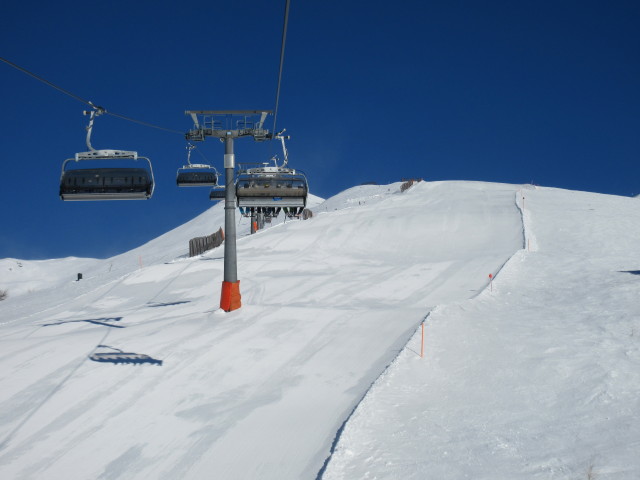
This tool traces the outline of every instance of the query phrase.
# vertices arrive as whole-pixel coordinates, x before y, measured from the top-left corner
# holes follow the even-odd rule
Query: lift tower
[[[256,141],[264,141],[273,137],[263,126],[266,118],[273,111],[263,110],[231,110],[229,111],[186,111],[185,114],[190,115],[194,123],[194,128],[186,133],[186,139],[192,141],[204,141],[206,137],[212,137],[219,138],[225,145],[224,163],[225,175],[225,232],[224,273],[221,296],[220,308],[228,312],[241,308],[241,299],[237,269],[235,216],[236,202],[236,193],[234,177],[235,162],[234,147],[234,139],[244,137],[252,137]]]

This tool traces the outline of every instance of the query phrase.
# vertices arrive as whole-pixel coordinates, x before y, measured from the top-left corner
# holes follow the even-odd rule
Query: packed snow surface
[[[640,225],[635,199],[523,186],[469,182],[423,182],[400,194],[400,184],[355,187],[325,201],[312,198],[314,218],[304,221],[275,221],[257,234],[237,239],[243,308],[228,314],[218,310],[224,247],[187,259],[188,238],[210,234],[224,224],[222,204],[216,205],[192,221],[135,250],[106,260],[72,258],[37,262],[0,259],[0,289],[9,292],[0,309],[0,479],[143,479],[258,478],[262,479],[447,478],[585,478],[590,472],[600,478],[637,478],[639,473],[640,324],[637,300],[640,289],[640,252],[635,251]],[[425,356],[420,358],[420,326],[425,321]],[[239,232],[248,232],[247,220],[238,218]]]
[[[517,197],[524,214],[526,248],[513,255],[492,284],[477,297],[437,306],[425,321],[425,358],[415,355],[421,344],[421,331],[416,333],[404,350],[370,390],[345,427],[323,478],[430,479],[640,479],[640,248],[640,213],[633,199],[543,188],[518,191]]]

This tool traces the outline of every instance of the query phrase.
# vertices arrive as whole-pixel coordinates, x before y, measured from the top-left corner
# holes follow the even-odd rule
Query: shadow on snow
[[[119,349],[105,345],[98,345],[95,349],[109,349],[112,351],[97,351],[89,355],[89,359],[96,362],[118,364],[145,364],[162,365],[164,361],[153,358],[148,355],[144,354],[129,352],[125,352]]]
[[[155,302],[153,303],[149,302],[146,306],[152,308],[157,307],[164,307],[178,305],[183,304],[190,303],[190,301],[177,301],[175,302],[169,302],[165,303]]]
[[[101,317],[103,318],[88,319],[70,320],[53,323],[44,324],[41,326],[50,326],[61,325],[69,323],[87,322],[88,323],[116,328],[124,328],[126,327],[121,325],[117,325],[107,322],[117,322],[121,321],[123,317]]]

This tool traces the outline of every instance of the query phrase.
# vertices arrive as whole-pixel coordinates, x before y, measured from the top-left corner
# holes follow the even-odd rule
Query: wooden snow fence
[[[223,243],[224,239],[224,233],[221,227],[218,231],[208,236],[192,238],[189,242],[189,257],[200,255],[205,252],[219,246]]]

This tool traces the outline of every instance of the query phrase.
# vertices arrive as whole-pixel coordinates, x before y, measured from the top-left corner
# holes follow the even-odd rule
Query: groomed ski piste
[[[312,198],[313,219],[275,223],[254,235],[243,235],[237,242],[243,308],[227,314],[218,310],[224,247],[187,259],[188,239],[215,232],[224,223],[221,203],[184,225],[136,249],[110,259],[0,260],[0,288],[9,294],[0,306],[0,479],[464,479],[640,479],[640,211],[638,199],[523,185],[453,181],[419,183],[401,193],[399,184],[355,187],[327,200]],[[248,222],[238,217],[239,233],[248,233]],[[424,357],[420,358],[422,322],[425,334]]]

